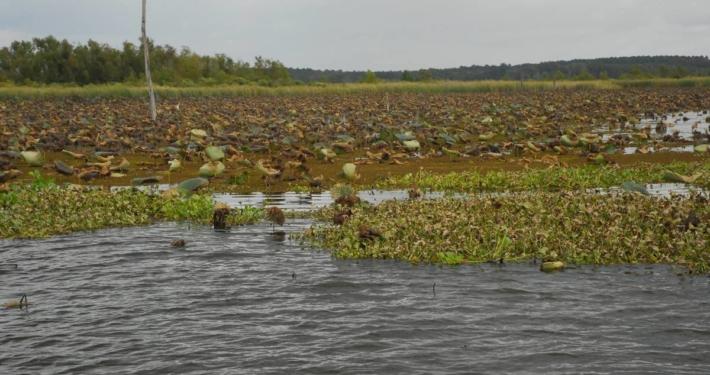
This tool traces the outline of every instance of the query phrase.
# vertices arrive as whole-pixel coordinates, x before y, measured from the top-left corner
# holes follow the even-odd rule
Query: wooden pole
[[[142,41],[144,48],[145,73],[147,81],[148,86],[148,90],[150,102],[150,114],[152,121],[156,121],[157,116],[155,98],[150,68],[149,53],[148,39],[146,35],[146,0],[142,0],[142,24],[141,22]]]

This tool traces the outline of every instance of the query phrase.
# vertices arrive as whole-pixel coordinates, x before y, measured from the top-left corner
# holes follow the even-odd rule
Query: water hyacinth
[[[698,163],[647,164],[622,168],[605,165],[588,165],[577,167],[557,167],[516,171],[495,170],[491,171],[472,171],[441,174],[432,173],[424,170],[400,176],[391,177],[378,182],[376,186],[380,188],[407,188],[414,185],[427,189],[442,191],[473,192],[490,191],[545,191],[578,190],[620,186],[626,182],[647,183],[675,182],[669,179],[678,178],[683,182],[706,188],[710,188],[710,160]]]
[[[146,225],[160,221],[188,221],[196,223],[207,224],[212,218],[215,205],[210,195],[192,194],[186,196],[178,194],[154,194],[132,189],[126,189],[115,192],[78,186],[63,187],[49,183],[35,185],[14,185],[5,191],[0,191],[0,226],[0,238],[40,238],[58,234],[114,227]],[[232,210],[226,220],[231,225],[253,224],[264,219],[264,210],[259,208],[247,207]],[[191,192],[207,184],[207,180],[199,178],[183,181],[177,189],[181,192]]]
[[[502,196],[471,196],[464,199],[389,201],[376,206],[354,207],[350,218],[341,225],[319,224],[304,232],[303,239],[331,250],[336,257],[354,258],[398,259],[416,263],[475,263],[493,261],[515,262],[532,260],[581,264],[659,263],[682,265],[692,271],[710,272],[710,205],[706,196],[698,195],[658,198],[632,193],[595,194],[577,192],[573,193],[521,193]],[[359,234],[362,227],[380,229],[382,238],[372,241],[362,241]],[[335,208],[327,208],[317,216],[324,219],[331,218]]]

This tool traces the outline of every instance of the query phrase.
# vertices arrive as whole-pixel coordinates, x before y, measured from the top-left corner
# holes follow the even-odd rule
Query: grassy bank
[[[635,193],[613,194],[564,193],[523,193],[496,197],[474,196],[464,199],[391,201],[375,206],[353,208],[350,218],[341,226],[326,224],[316,226],[304,233],[303,238],[317,246],[331,249],[335,256],[345,258],[397,259],[412,262],[455,264],[489,262],[516,262],[536,260],[558,260],[575,264],[663,263],[681,265],[695,272],[710,272],[710,205],[706,197],[699,196],[662,198],[654,198]],[[338,212],[330,207],[320,213],[320,217],[329,220]]]
[[[606,89],[672,87],[710,87],[710,76],[678,79],[607,80],[573,81],[447,81],[419,82],[385,82],[374,84],[353,83],[349,84],[320,84],[271,87],[251,85],[205,86],[192,86],[180,87],[158,86],[156,90],[158,97],[232,97],[270,95],[275,96],[334,94],[338,95],[379,92],[400,93],[452,93],[566,89]],[[146,97],[145,87],[122,84],[75,86],[49,85],[45,86],[17,86],[9,84],[0,85],[0,99],[23,98],[82,97]]]
[[[86,189],[71,187],[62,187],[51,184],[40,185],[36,183],[29,185],[14,185],[0,194],[0,238],[40,238],[59,234],[108,228],[145,225],[160,221],[187,221],[201,223],[210,223],[215,205],[210,195],[194,195],[186,197],[145,193],[141,191],[129,189],[116,192],[97,189]],[[246,208],[239,210],[233,210],[227,221],[234,226],[261,220],[263,213],[261,209]]]
[[[640,183],[683,182],[710,189],[710,160],[696,163],[676,162],[665,164],[643,164],[625,167],[588,165],[567,168],[557,167],[542,169],[529,169],[516,171],[504,170],[478,171],[474,170],[462,172],[439,174],[424,171],[388,178],[376,184],[377,188],[407,188],[415,185],[420,188],[441,191],[471,192],[486,191],[547,191],[578,190],[619,186],[628,181]]]

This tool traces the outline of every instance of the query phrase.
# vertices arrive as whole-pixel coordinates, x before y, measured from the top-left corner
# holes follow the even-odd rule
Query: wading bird
[[[266,216],[268,220],[272,223],[272,233],[274,229],[274,225],[279,224],[277,225],[282,226],[285,222],[285,216],[283,211],[278,207],[269,207],[266,211]]]

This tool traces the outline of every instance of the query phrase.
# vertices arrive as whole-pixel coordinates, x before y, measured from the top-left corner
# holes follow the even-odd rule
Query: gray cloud
[[[710,1],[694,0],[618,0],[596,1],[545,0],[245,0],[149,0],[149,35],[159,43],[190,47],[199,53],[225,53],[237,59],[250,60],[257,55],[279,59],[290,66],[344,69],[415,69],[423,67],[450,67],[459,65],[513,63],[593,57],[663,54],[708,55],[710,25]],[[75,42],[93,39],[118,46],[123,40],[138,41],[140,0],[0,0],[0,45],[7,45],[11,40],[51,34]]]

